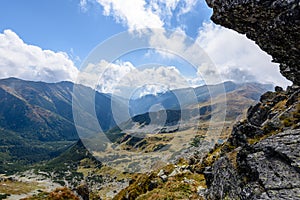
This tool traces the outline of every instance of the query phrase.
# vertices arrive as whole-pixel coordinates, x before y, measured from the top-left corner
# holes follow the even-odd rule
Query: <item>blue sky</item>
[[[70,49],[73,49],[73,54],[80,57],[82,59],[99,43],[112,35],[127,30],[121,24],[115,23],[113,17],[103,16],[102,13],[102,6],[95,4],[89,8],[89,12],[83,12],[79,4],[79,0],[52,0],[48,1],[32,0],[25,1],[15,0],[1,0],[0,15],[0,23],[1,33],[5,29],[11,29],[21,37],[26,43],[39,46],[44,49],[50,49],[54,51],[62,51],[72,53]]]
[[[182,86],[182,79],[178,78],[178,84],[175,77],[182,77],[193,86],[205,83],[213,84],[221,81],[214,78],[218,75],[225,81],[230,80],[238,82],[255,81],[285,86],[290,83],[279,74],[278,65],[271,62],[272,58],[261,50],[254,42],[249,40],[244,36],[233,31],[217,25],[210,21],[212,10],[208,8],[204,0],[83,0],[51,0],[47,1],[35,0],[2,0],[0,4],[0,78],[6,78],[12,76],[28,80],[52,82],[67,80],[76,82],[79,71],[87,67],[87,62],[84,66],[80,66],[95,47],[118,33],[128,31],[134,35],[148,38],[149,45],[167,47],[180,55],[184,51],[190,51],[191,56],[197,57],[197,52],[191,51],[195,45],[199,45],[206,53],[211,61],[211,65],[204,62],[194,68],[190,66],[189,59],[183,60],[175,56],[168,56],[158,51],[138,51],[122,57],[114,65],[108,66],[106,60],[99,60],[99,66],[96,62],[93,70],[88,72],[94,75],[105,74],[106,79],[100,81],[104,92],[112,92],[111,82],[116,82],[125,74],[129,80],[122,88],[143,85],[149,74],[161,78],[153,81],[160,83],[165,87],[173,89]],[[163,32],[150,35],[140,32],[140,28],[159,28]],[[157,63],[151,70],[138,71],[134,69],[141,65],[145,66],[150,63]],[[109,51],[116,51],[123,43],[109,47]],[[168,30],[175,30],[181,33],[180,38]],[[185,38],[189,39],[194,44],[188,44]],[[172,75],[172,84],[168,84]],[[133,72],[133,76],[127,76]],[[90,81],[84,82],[89,85]],[[90,76],[86,78],[93,80]],[[162,81],[165,77],[167,81]]]
[[[93,48],[100,43],[113,35],[127,30],[127,27],[122,24],[116,22],[113,16],[103,16],[103,7],[98,3],[89,1],[85,11],[80,5],[80,0],[52,0],[48,1],[32,0],[23,1],[17,0],[2,0],[0,8],[0,33],[7,29],[11,29],[20,36],[26,43],[36,45],[44,49],[49,49],[55,51],[63,51],[73,55],[84,59]],[[192,12],[180,17],[180,21],[176,20],[174,16],[171,20],[170,25],[166,26],[171,29],[179,26],[182,22],[187,26],[186,31],[188,35],[195,38],[197,35],[198,29],[201,25],[203,20],[209,20],[211,10],[207,7],[205,3],[198,3]],[[173,12],[178,12],[178,9]]]

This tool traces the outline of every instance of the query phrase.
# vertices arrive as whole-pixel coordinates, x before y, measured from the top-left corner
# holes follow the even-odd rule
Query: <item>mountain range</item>
[[[52,159],[62,153],[79,139],[74,122],[72,111],[72,97],[74,84],[70,82],[49,83],[26,81],[14,78],[0,80],[0,173],[14,172],[22,168],[28,164],[32,164],[40,161]],[[128,100],[131,116],[134,121],[141,124],[149,121],[149,114],[154,113],[159,116],[162,111],[156,110],[151,110],[152,105],[160,105],[167,110],[167,121],[170,122],[180,118],[180,110],[187,109],[192,110],[196,107],[201,107],[200,111],[207,115],[212,112],[217,112],[212,109],[206,104],[213,99],[217,99],[221,95],[223,84],[208,86],[202,86],[195,88],[180,89],[156,95],[149,95],[136,99]],[[227,111],[229,117],[234,119],[239,115],[243,113],[243,109],[258,99],[261,94],[272,88],[272,86],[255,83],[250,83],[238,84],[231,82],[225,82],[224,87],[228,97],[227,101],[229,105],[240,101],[240,105],[244,105],[244,107],[232,106]],[[104,131],[113,130],[118,127],[113,117],[111,95],[93,91],[91,88],[79,85],[80,90],[83,94],[93,92],[95,93],[95,108],[99,124]],[[182,100],[182,98],[193,92],[197,101]],[[124,99],[118,97],[113,99],[116,104],[120,105],[124,104]],[[89,116],[88,112],[82,109],[81,116]],[[88,129],[88,126],[79,128]]]

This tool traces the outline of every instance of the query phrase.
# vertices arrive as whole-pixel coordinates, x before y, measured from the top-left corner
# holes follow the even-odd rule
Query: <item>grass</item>
[[[237,156],[238,152],[236,149],[226,154],[228,159],[230,160],[234,168],[237,169],[238,168],[237,161]]]
[[[254,144],[265,139],[270,136],[275,135],[280,132],[284,130],[284,128],[292,127],[293,129],[299,123],[300,119],[300,104],[297,104],[294,109],[287,113],[283,113],[279,118],[279,121],[280,119],[282,125],[279,127],[273,127],[273,125],[268,123],[265,124],[262,128],[262,129],[264,132],[264,134],[262,135],[256,135],[255,137],[247,139],[248,144]],[[286,102],[286,100],[279,102],[274,108],[279,109],[277,110],[282,111],[284,106]]]
[[[58,188],[51,192],[50,193],[46,192],[40,192],[39,194],[28,197],[21,200],[80,200],[80,198],[75,195],[70,189],[63,187],[65,188]]]
[[[0,182],[0,193],[16,195],[25,194],[34,191],[34,190],[43,189],[43,187],[39,186],[38,183],[29,182],[31,183],[26,182],[22,182],[6,180]]]
[[[84,158],[81,162],[81,166],[79,166],[77,172],[84,174],[84,177],[86,177],[90,174],[91,175],[93,175],[104,178],[102,179],[108,181],[111,183],[106,183],[104,182],[100,189],[95,190],[91,190],[89,196],[90,199],[102,199],[104,200],[111,199],[107,194],[112,192],[113,191],[118,191],[118,184],[114,184],[114,183],[127,181],[131,179],[134,175],[134,174],[123,172],[106,165],[101,166],[101,168],[96,168],[89,160],[85,159]]]
[[[214,150],[208,153],[203,162],[206,166],[210,166],[221,156],[222,148],[223,145],[216,147]]]
[[[116,177],[116,181],[120,181],[128,178],[131,178],[132,175],[129,173],[122,172],[108,166],[104,166],[106,165],[103,166],[99,169],[95,171],[95,174],[106,176],[108,175],[108,176],[112,177]]]
[[[281,129],[277,129],[279,130],[275,130],[267,131],[265,134],[261,135],[257,135],[253,138],[247,138],[247,140],[248,144],[252,144],[251,145],[261,141],[273,135],[275,135],[281,131]]]
[[[283,100],[277,103],[272,109],[273,110],[275,110],[284,111],[286,108],[287,99],[286,99],[284,100]]]
[[[190,197],[192,193],[191,186],[188,184],[180,182],[174,182],[176,181],[172,182],[167,183],[165,188],[156,189],[149,192],[138,197],[137,200],[143,200],[162,199],[175,199],[173,200],[180,199],[190,199]],[[167,191],[166,189],[167,187]]]
[[[144,200],[161,199],[201,199],[197,193],[198,188],[206,188],[205,178],[203,174],[194,173],[190,172],[180,173],[174,176],[169,176],[166,181],[157,176],[158,172],[163,171],[167,176],[173,172],[175,168],[175,164],[170,164],[147,174],[135,174],[132,178],[131,184],[120,192],[114,197],[115,200],[132,199]],[[176,165],[179,166],[187,165],[187,161],[183,159],[179,159]]]
[[[202,198],[197,195],[197,191],[198,187],[205,188],[206,188],[206,186],[205,179],[203,174],[189,173],[185,173],[187,174],[181,174],[174,177],[169,178],[167,182],[160,185],[156,188],[150,191],[148,191],[144,194],[138,196],[137,200],[142,200],[163,199],[175,199],[173,200],[182,199],[200,199]],[[188,183],[184,181],[188,180],[192,183]]]

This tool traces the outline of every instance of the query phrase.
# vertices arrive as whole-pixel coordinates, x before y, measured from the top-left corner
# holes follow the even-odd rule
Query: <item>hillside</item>
[[[259,99],[260,95],[267,91],[270,86],[256,83],[236,84],[232,82],[225,82],[226,99],[222,94],[221,85],[211,86],[202,86],[194,89],[198,101],[197,103],[193,102],[183,105],[182,110],[171,109],[148,112],[134,116],[129,120],[110,130],[105,134],[113,141],[118,141],[118,143],[128,143],[134,146],[134,145],[143,143],[143,140],[136,138],[142,135],[152,134],[164,134],[178,132],[195,128],[199,126],[202,127],[207,126],[213,116],[221,115],[224,110],[222,105],[226,105],[225,122],[227,124],[231,124],[237,120],[245,117],[246,110],[249,106],[254,104]],[[166,106],[175,104],[169,104],[166,102],[175,102],[172,90],[170,92],[158,95],[157,97],[149,95],[140,99],[135,100],[139,103],[145,98],[149,98],[153,100],[152,103]],[[186,90],[181,89],[180,92],[183,96],[190,92],[190,89]],[[214,122],[216,123],[222,120],[218,121],[217,117],[214,117]],[[226,139],[226,135],[224,132],[223,139]],[[178,95],[178,90],[173,92]],[[130,140],[135,140],[135,142],[130,142]],[[143,148],[149,150],[144,145]],[[144,106],[148,104],[145,103]],[[217,140],[221,138],[216,138]]]
[[[202,199],[217,200],[222,199],[226,200],[249,199],[299,199],[300,189],[299,153],[300,115],[299,58],[299,5],[299,1],[253,1],[239,0],[235,1],[227,0],[207,0],[208,5],[213,8],[212,20],[216,23],[244,34],[249,38],[255,41],[259,46],[273,57],[273,61],[280,63],[280,71],[288,79],[294,83],[285,90],[277,86],[274,92],[268,92],[263,95],[258,103],[248,109],[245,119],[240,121],[235,124],[228,140],[222,144],[218,144],[202,158],[196,153],[194,157],[184,164],[184,169],[188,169],[187,173],[191,173],[193,177],[188,176],[178,163],[171,171],[163,169],[157,173],[152,173],[136,178],[133,183],[119,193],[114,199]],[[153,187],[146,187],[153,182],[158,183]]]
[[[255,100],[258,100],[262,93],[268,90],[272,90],[273,86],[269,84],[247,83],[243,83],[241,84],[228,81],[221,84],[211,85],[205,85],[194,88],[190,88],[178,89],[161,93],[154,95],[149,94],[137,99],[131,99],[129,103],[131,111],[131,115],[134,116],[141,114],[147,113],[151,108],[151,106],[159,104],[166,110],[179,110],[185,107],[191,106],[191,104],[208,102],[210,99],[215,98],[219,96],[225,92],[226,94],[237,90],[243,90],[248,93],[247,98]],[[156,110],[152,108],[152,111],[156,111]]]
[[[1,173],[12,174],[33,167],[40,176],[39,171],[48,174],[45,178],[50,176],[52,180],[63,185],[68,185],[73,189],[80,185],[80,180],[84,178],[87,182],[88,186],[94,188],[91,184],[100,186],[103,182],[102,177],[107,173],[112,174],[104,179],[107,185],[100,191],[105,195],[110,187],[117,191],[123,189],[134,174],[125,174],[115,169],[104,167],[87,151],[81,141],[77,142],[78,138],[72,116],[72,96],[74,84],[67,82],[53,83],[33,82],[12,78],[0,80],[1,99],[0,103],[1,107],[0,134],[1,134],[0,147],[1,154],[0,165]],[[245,113],[246,107],[255,103],[259,96],[271,86],[254,83],[238,84],[231,82],[224,83],[227,99],[223,98],[221,85],[196,87],[192,92],[197,96],[197,102],[184,101],[181,105],[183,110],[173,109],[178,107],[177,100],[173,94],[185,96],[191,92],[191,88],[168,92],[151,97],[153,101],[147,101],[139,108],[145,97],[139,98],[131,109],[141,110],[150,108],[155,104],[160,104],[169,108],[164,115],[164,111],[155,111],[133,116],[132,119],[120,125],[126,127],[126,131],[120,132],[119,126],[115,126],[112,116],[110,95],[97,93],[95,97],[95,107],[99,123],[107,133],[108,138],[122,146],[125,151],[144,152],[156,151],[168,145],[174,135],[183,136],[194,146],[199,146],[199,137],[193,134],[194,127],[201,121],[201,128],[197,131],[200,137],[205,135],[209,120],[211,115],[218,115],[219,110],[217,105],[227,103],[226,122],[228,128],[223,131],[222,138],[209,138],[226,140],[231,129],[231,124]],[[155,137],[147,137],[141,140],[137,139],[129,133],[143,132],[145,134],[154,133],[153,124],[157,130]],[[83,96],[94,91],[83,86],[79,86]],[[178,140],[171,148],[179,148],[183,143]],[[81,113],[84,117],[90,115],[83,108]],[[120,180],[115,181],[113,177],[115,173],[119,174]],[[93,176],[87,171],[95,171],[98,175]],[[176,127],[179,122],[183,122],[180,130]],[[89,124],[81,129],[89,131]],[[160,124],[164,116],[166,123]],[[125,100],[120,98],[120,106]],[[198,111],[200,118],[195,117]],[[182,119],[182,112],[186,114]],[[206,149],[206,144],[201,146]],[[220,125],[215,124],[216,128]],[[125,177],[126,181],[122,182]],[[135,129],[132,127],[140,127]]]
[[[72,101],[73,83],[68,82],[50,83],[26,81],[13,78],[0,80],[0,147],[1,158],[0,167],[0,173],[18,171],[27,164],[31,164],[43,160],[48,160],[58,155],[62,152],[70,145],[76,142],[79,138],[74,124],[72,110]],[[104,130],[109,128],[115,126],[113,119],[108,116],[112,116],[110,107],[111,103],[110,97],[104,94],[96,93],[95,97],[96,101],[95,107],[97,111],[97,117]],[[80,86],[83,92],[93,92],[93,90],[84,86]],[[90,114],[82,109],[81,115],[86,116]],[[81,128],[88,131],[88,127],[79,127]]]

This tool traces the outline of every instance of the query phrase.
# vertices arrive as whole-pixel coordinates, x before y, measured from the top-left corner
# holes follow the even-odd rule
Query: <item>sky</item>
[[[144,86],[142,94],[159,92],[169,89],[205,84],[213,84],[223,81],[250,82],[255,81],[263,83],[269,83],[285,87],[291,83],[279,74],[278,64],[271,62],[272,58],[260,49],[255,43],[244,36],[233,31],[217,25],[210,21],[212,10],[208,8],[204,0],[81,0],[53,0],[49,1],[31,0],[24,1],[16,0],[1,0],[0,5],[0,78],[15,77],[27,80],[51,82],[65,81],[65,80],[82,83],[97,89],[101,92],[114,93],[124,95]],[[107,52],[117,52],[125,46],[130,46],[131,38],[140,38],[136,41],[145,42],[144,48],[139,50],[132,50],[123,55],[118,55],[115,60],[110,60],[105,56]],[[126,38],[115,44],[114,39],[125,33]],[[106,44],[110,45],[100,53],[95,53]],[[205,51],[205,56],[198,54]],[[96,60],[90,57],[97,56]]]

